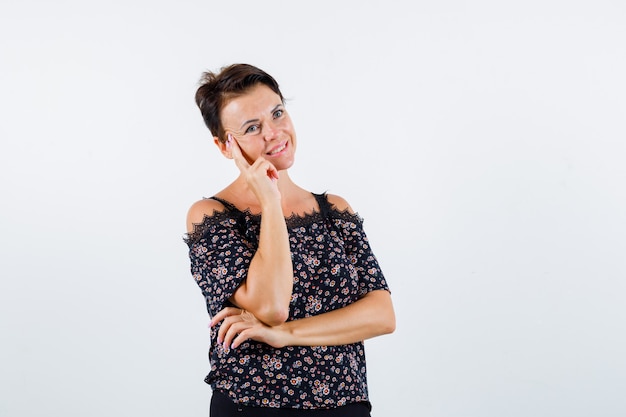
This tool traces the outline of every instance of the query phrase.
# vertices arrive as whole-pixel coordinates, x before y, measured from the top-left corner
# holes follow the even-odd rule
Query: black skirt
[[[370,417],[370,408],[369,403],[364,402],[360,403],[355,403],[331,409],[290,409],[263,407],[251,407],[236,404],[227,396],[219,392],[215,391],[212,395],[210,407],[210,417]]]

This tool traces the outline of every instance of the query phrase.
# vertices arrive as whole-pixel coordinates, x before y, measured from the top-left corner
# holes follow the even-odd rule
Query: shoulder
[[[208,198],[197,201],[192,204],[187,213],[187,217],[186,221],[187,227],[187,232],[190,233],[194,231],[196,225],[201,224],[205,218],[211,216],[216,212],[220,212],[224,210],[224,205],[216,200]]]
[[[326,194],[327,199],[330,205],[336,209],[341,212],[347,212],[353,214],[355,213],[352,208],[347,201],[347,200],[340,196],[333,194]]]

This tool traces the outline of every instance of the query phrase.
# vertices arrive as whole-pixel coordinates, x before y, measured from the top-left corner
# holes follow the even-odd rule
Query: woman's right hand
[[[276,348],[285,347],[287,334],[281,331],[280,326],[276,327],[269,326],[259,320],[251,312],[235,307],[226,307],[213,317],[209,326],[213,327],[221,322],[217,337],[217,343],[222,344],[225,350],[238,348],[241,344],[247,340],[253,340],[265,343]]]
[[[279,173],[273,164],[261,156],[251,164],[245,158],[235,137],[229,133],[226,144],[227,148],[231,150],[231,154],[236,165],[245,179],[252,192],[254,193],[262,207],[267,203],[273,200],[280,200],[281,196],[277,184],[279,177]]]

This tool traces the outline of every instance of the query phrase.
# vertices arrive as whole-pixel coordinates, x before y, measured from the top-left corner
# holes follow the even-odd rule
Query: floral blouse
[[[225,350],[217,341],[218,326],[212,327],[209,354],[211,369],[205,380],[214,390],[226,394],[236,403],[251,406],[311,409],[332,408],[355,402],[369,402],[368,395],[364,346],[363,342],[336,346],[289,346],[282,348],[274,348],[266,344],[249,340],[236,349]],[[389,290],[377,260],[371,250],[359,215],[339,210],[329,203],[325,194],[314,194],[320,210],[303,216],[293,215],[285,220],[288,228],[294,275],[294,281],[288,320],[296,320],[341,308],[354,302],[368,292],[381,289]],[[246,277],[249,264],[257,249],[260,226],[260,216],[239,210],[227,201],[212,197],[225,205],[226,209],[206,217],[183,239],[189,247],[192,274],[205,298],[209,314],[213,316],[226,306],[232,305],[228,300]]]

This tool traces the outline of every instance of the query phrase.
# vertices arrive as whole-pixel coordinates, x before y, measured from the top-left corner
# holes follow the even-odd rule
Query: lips
[[[281,152],[286,149],[287,145],[287,143],[286,141],[281,144],[275,147],[268,152],[267,151],[267,155],[272,156],[279,154]]]

